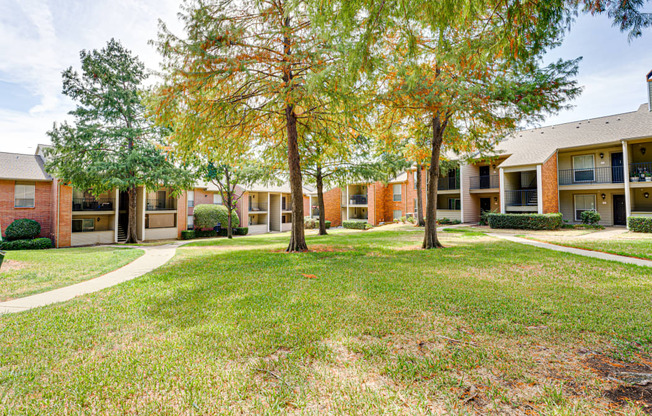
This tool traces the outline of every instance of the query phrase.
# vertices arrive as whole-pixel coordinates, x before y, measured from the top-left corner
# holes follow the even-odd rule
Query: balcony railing
[[[579,169],[573,169],[559,170],[558,175],[558,179],[559,185],[599,184],[614,183],[624,183],[624,170],[622,166],[614,166],[612,167],[603,167]]]
[[[443,177],[440,177],[438,181],[438,190],[443,190],[441,191],[450,190],[459,190],[460,188],[460,181],[459,177],[447,176]]]
[[[528,189],[529,190],[517,190],[505,191],[506,203],[507,206],[538,206],[538,201],[537,190],[533,189],[532,190]]]
[[[652,162],[644,162],[640,163],[630,163],[630,179],[632,182],[639,181],[641,182],[650,180],[646,179],[652,177]]]
[[[114,200],[110,198],[73,198],[72,207],[73,211],[114,211]]]
[[[367,205],[368,201],[368,199],[367,195],[350,195],[349,198],[349,205]]]
[[[474,190],[479,189],[493,189],[499,187],[499,175],[482,175],[480,176],[476,176],[470,177],[470,189]]]
[[[176,210],[176,199],[148,199],[147,201],[146,210],[152,211]]]

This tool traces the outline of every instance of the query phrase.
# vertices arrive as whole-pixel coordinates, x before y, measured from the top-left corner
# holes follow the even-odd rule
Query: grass
[[[121,267],[129,263],[145,253],[141,250],[103,247],[86,247],[54,250],[14,251],[8,251],[0,271],[0,301],[4,301],[43,292],[76,283],[96,277]]]
[[[136,414],[143,415],[244,414],[643,414],[637,404],[614,405],[602,392],[612,385],[587,367],[586,357],[599,353],[635,361],[652,350],[652,270],[539,249],[467,233],[441,232],[446,250],[419,251],[422,232],[379,231],[333,232],[327,237],[308,236],[311,253],[283,254],[288,235],[270,235],[203,241],[180,249],[171,263],[139,279],[62,304],[0,318],[0,408],[7,414]]]
[[[545,241],[564,246],[599,251],[612,254],[641,258],[652,260],[652,239],[646,238],[637,239],[625,238],[615,238],[607,240],[562,240],[551,238],[545,238],[529,236],[531,238],[538,240]]]

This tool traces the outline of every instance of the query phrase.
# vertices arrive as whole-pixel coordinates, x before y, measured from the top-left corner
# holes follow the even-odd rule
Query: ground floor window
[[[448,201],[448,209],[451,210],[461,210],[461,200],[458,198],[449,198]]]
[[[223,203],[222,197],[220,193],[216,193],[214,194],[213,195],[213,204],[220,205]]]
[[[401,210],[394,210],[393,213],[393,218],[394,220],[399,219],[403,216]]]
[[[189,215],[187,221],[187,229],[190,230],[194,229],[194,217],[193,215]]]
[[[72,232],[91,232],[95,230],[95,219],[72,219]]]
[[[581,213],[585,211],[596,211],[596,195],[574,195],[575,209],[575,221],[581,221]]]

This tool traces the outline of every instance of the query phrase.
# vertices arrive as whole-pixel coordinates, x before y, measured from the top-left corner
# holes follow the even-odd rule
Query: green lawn
[[[144,254],[143,250],[102,247],[88,247],[86,248],[76,248],[52,250],[18,251],[8,251],[0,271],[0,301],[4,301],[46,291],[76,283],[96,277],[121,267],[129,263]]]
[[[648,238],[635,239],[627,238],[616,238],[608,240],[562,240],[551,238],[529,237],[537,240],[549,242],[569,247],[579,248],[600,251],[613,254],[648,259],[652,260],[652,239]]]
[[[310,253],[283,254],[288,234],[204,241],[180,250],[171,263],[148,275],[98,293],[26,313],[0,317],[0,406],[6,414],[128,414],[151,415],[275,414],[644,414],[638,404],[613,404],[604,393],[617,386],[591,368],[595,360],[643,362],[652,350],[652,270],[520,245],[464,231],[440,233],[446,250],[418,251],[423,233],[381,231],[333,232],[327,237],[309,236]]]

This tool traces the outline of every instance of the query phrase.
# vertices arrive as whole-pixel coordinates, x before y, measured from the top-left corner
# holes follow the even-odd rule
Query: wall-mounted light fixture
[[[498,197],[494,197],[494,202],[498,203],[496,202],[498,202]]]
[[[646,153],[646,149],[645,147],[641,147],[641,148],[640,150],[642,155],[645,155]]]
[[[600,158],[600,159],[604,159],[604,153],[602,152],[599,154]]]
[[[496,165],[494,164],[493,163],[491,167],[493,168],[491,169],[495,171],[496,169]]]
[[[604,201],[606,198],[606,194],[604,193],[602,193],[601,196]]]
[[[646,192],[645,191],[644,196],[646,199],[649,198],[649,194],[650,193]]]
[[[100,222],[100,217],[98,217],[97,220],[97,222]]]

